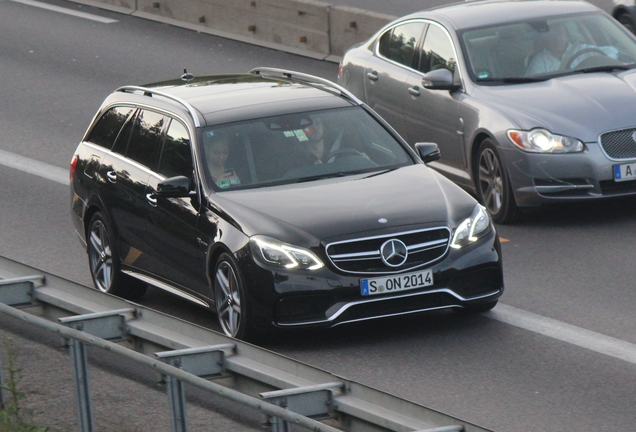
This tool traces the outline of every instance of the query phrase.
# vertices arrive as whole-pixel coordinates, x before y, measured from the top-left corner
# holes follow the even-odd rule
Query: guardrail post
[[[134,312],[134,308],[128,308],[110,311],[58,318],[60,322],[70,327],[104,339],[119,340],[123,339],[126,332],[126,320],[124,314]],[[81,432],[93,432],[93,420],[89,385],[86,346],[82,343],[75,339],[70,339],[69,345],[73,366],[74,381],[78,407],[78,418]]]
[[[185,393],[183,383],[179,380],[170,376],[166,376],[167,391],[170,405],[172,422],[172,432],[187,432],[188,429],[187,424],[187,416],[185,400]]]
[[[88,375],[86,348],[84,344],[75,339],[70,339],[70,351],[73,365],[73,369],[75,389],[78,405],[78,418],[81,432],[93,432],[93,421]]]
[[[221,344],[219,345],[175,350],[155,353],[156,357],[162,361],[173,366],[200,377],[213,378],[223,377],[225,370],[225,349],[235,349],[235,344]],[[173,432],[187,432],[187,427],[185,395],[183,383],[175,378],[168,376],[165,377],[172,417],[172,428]]]
[[[45,284],[45,276],[38,275],[32,276],[6,279],[0,280],[0,302],[10,306],[16,307],[32,305],[34,300],[34,294],[36,282],[40,285]],[[4,370],[3,359],[3,353],[0,349],[0,409],[4,410],[5,406]]]
[[[276,405],[307,417],[315,419],[323,419],[332,417],[334,403],[333,390],[343,388],[343,382],[328,383],[260,393],[261,398]],[[269,421],[272,432],[289,432],[289,428],[288,423],[284,420],[270,415]]]

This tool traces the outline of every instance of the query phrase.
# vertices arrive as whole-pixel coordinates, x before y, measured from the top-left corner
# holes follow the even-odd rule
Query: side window
[[[380,39],[379,46],[379,50],[380,54],[392,60],[409,67],[413,67],[417,44],[424,28],[425,24],[421,22],[413,22],[397,26],[383,34]]]
[[[457,63],[452,43],[445,31],[440,27],[436,25],[430,25],[425,37],[421,52],[419,70],[424,73],[438,69],[447,69],[454,73]]]
[[[190,139],[187,129],[183,124],[176,120],[172,120],[167,132],[160,158],[159,167],[156,171],[167,178],[175,176],[182,175],[192,179],[193,167]]]
[[[163,115],[151,111],[141,110],[134,123],[125,155],[129,158],[138,162],[146,166],[152,170],[156,170],[161,146],[162,133],[165,125],[168,119]]]
[[[108,110],[97,122],[91,131],[86,141],[106,148],[111,149],[122,127],[134,109],[129,107],[115,107]]]

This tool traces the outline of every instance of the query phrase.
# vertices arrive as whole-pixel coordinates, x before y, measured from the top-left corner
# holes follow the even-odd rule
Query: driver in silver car
[[[573,69],[584,60],[596,54],[603,53],[609,57],[616,59],[618,58],[618,50],[612,46],[598,46],[586,44],[571,44],[568,32],[566,25],[562,22],[558,22],[552,24],[547,32],[542,34],[543,49],[530,58],[526,72],[528,76],[544,74],[560,70]]]

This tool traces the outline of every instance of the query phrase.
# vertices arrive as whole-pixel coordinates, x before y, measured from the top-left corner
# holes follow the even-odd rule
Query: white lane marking
[[[636,345],[628,342],[578,327],[507,305],[499,303],[496,308],[484,315],[495,320],[581,347],[625,361],[636,364]],[[0,164],[12,168],[48,179],[69,186],[69,174],[68,170],[8,152],[0,150]]]
[[[636,364],[636,344],[631,343],[549,318],[506,305],[500,304],[485,315],[502,322],[587,349],[635,364]]]
[[[22,171],[31,174],[36,175],[55,182],[67,185],[70,185],[69,173],[68,169],[65,169],[11,153],[6,151],[0,150],[0,165],[2,165]]]
[[[49,10],[61,13],[95,21],[108,24],[114,23],[119,21],[112,19],[103,17],[83,12],[76,11],[66,8],[56,6],[32,0],[11,0],[11,1],[27,5]]]

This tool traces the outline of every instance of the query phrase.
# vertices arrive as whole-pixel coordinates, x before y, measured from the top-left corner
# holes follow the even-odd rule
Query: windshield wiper
[[[491,78],[477,79],[477,83],[491,83],[510,84],[514,84],[529,83],[547,81],[552,77],[548,77],[542,76],[544,77],[517,77],[495,78]]]
[[[306,177],[302,177],[297,179],[296,182],[297,183],[309,182],[319,180],[331,178],[343,177],[349,174],[342,172],[336,172],[338,173],[333,173],[317,175],[313,176]]]
[[[628,70],[634,68],[635,64],[631,63],[632,64],[612,65],[607,65],[591,67],[586,68],[578,69],[572,72],[588,73],[603,72],[611,72],[617,70]]]

